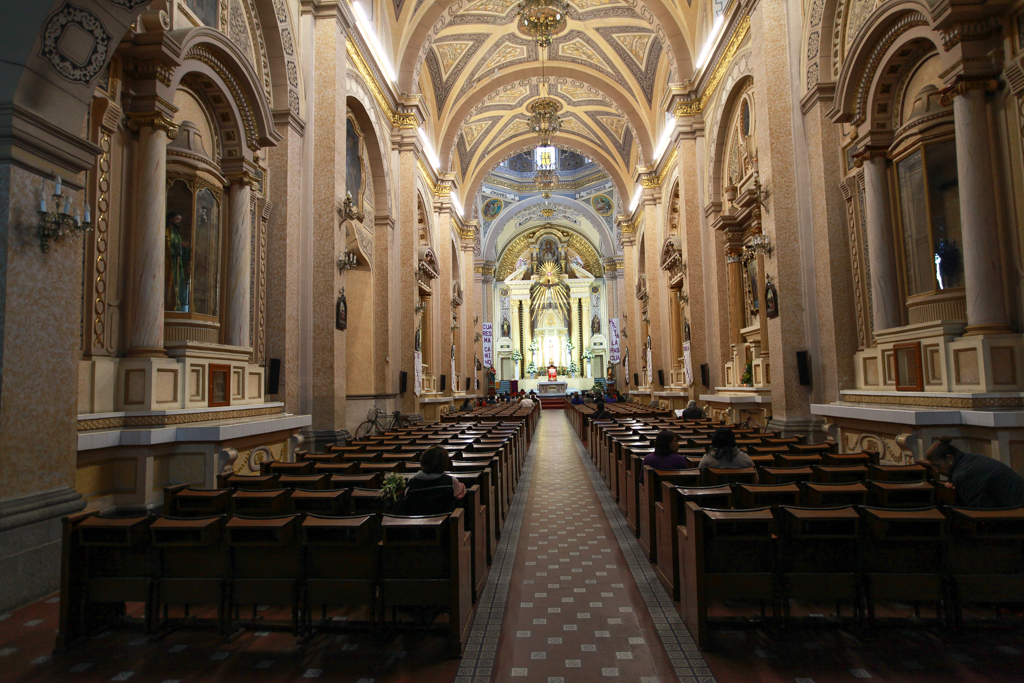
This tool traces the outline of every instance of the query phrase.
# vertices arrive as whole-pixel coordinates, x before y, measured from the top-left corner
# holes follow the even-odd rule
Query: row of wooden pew
[[[804,444],[801,440],[737,427],[737,439],[750,454],[756,467],[739,469],[696,469],[717,423],[677,420],[661,414],[592,421],[585,411],[574,421],[612,495],[667,591],[680,603],[684,619],[701,646],[707,642],[707,600],[723,598],[742,599],[748,590],[788,615],[789,598],[833,601],[851,603],[859,616],[864,605],[873,619],[875,600],[937,600],[950,623],[962,623],[962,605],[973,602],[1024,602],[1024,510],[978,512],[956,508],[954,492],[933,478],[932,469],[921,464],[891,465],[882,463],[877,452],[837,454],[832,444]],[[825,564],[851,575],[837,583],[828,578],[818,590],[813,577],[785,577],[790,560],[783,552],[801,545],[786,534],[819,539],[810,544]],[[653,452],[653,438],[664,428],[679,434],[689,467],[681,470],[657,470],[641,465],[645,456]],[[985,581],[965,578],[985,568],[965,569],[981,548],[994,553],[991,582],[1001,588],[980,590]],[[902,572],[918,577],[898,584],[931,585],[931,590],[906,589],[898,599],[877,574]],[[914,528],[931,554],[905,556],[897,548],[914,548]],[[709,531],[694,538],[692,515]],[[837,529],[846,524],[840,536],[810,531],[817,528]],[[762,575],[743,588],[743,573]],[[918,579],[928,571],[942,580]],[[757,565],[760,569],[751,573],[738,567]],[[902,535],[888,545],[878,539],[896,539],[894,528]],[[579,413],[578,406],[566,406],[570,413]]]
[[[462,654],[476,602],[481,593],[537,419],[532,414],[498,420],[465,419],[457,423],[417,425],[358,443],[330,447],[322,454],[298,452],[296,463],[264,462],[258,476],[223,475],[216,489],[196,489],[187,484],[165,487],[163,515],[100,515],[89,512],[65,517],[59,647],[64,648],[127,614],[128,602],[145,605],[143,624],[148,631],[171,629],[183,621],[170,618],[170,607],[181,607],[187,619],[193,606],[215,607],[217,628],[225,633],[252,623],[239,618],[242,608],[259,605],[281,605],[291,607],[290,630],[303,637],[337,624],[328,617],[328,608],[368,615],[362,623],[340,622],[379,631],[386,623],[387,608],[392,608],[392,628],[396,610],[410,612],[429,624],[438,613],[449,613],[445,627],[452,655]],[[401,517],[388,514],[389,505],[380,488],[386,473],[414,476],[422,451],[436,444],[450,450],[454,473],[468,488],[455,513],[425,517]]]

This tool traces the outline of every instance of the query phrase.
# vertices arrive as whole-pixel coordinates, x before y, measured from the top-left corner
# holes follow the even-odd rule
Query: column
[[[224,341],[226,345],[246,348],[251,346],[249,325],[251,245],[251,183],[256,181],[247,174],[240,177],[234,178],[229,191],[229,215],[226,282],[227,286],[226,299]]]
[[[730,343],[735,344],[737,352],[743,358],[742,349],[744,342],[741,330],[745,319],[744,313],[745,299],[743,289],[743,266],[740,248],[732,245],[727,251],[727,262],[729,297],[729,337]]]
[[[408,324],[414,317],[414,309],[418,302],[417,267],[418,263],[417,200],[415,192],[419,143],[415,128],[401,128],[392,139],[392,149],[398,153],[399,190],[397,194],[396,246],[393,264],[397,279],[397,301],[392,313],[391,323],[398,332],[396,361],[400,370],[406,373],[407,380],[406,391],[400,397],[400,407],[403,413],[416,413],[420,411],[414,388],[415,375],[414,360],[416,326]]]
[[[901,325],[901,313],[903,305],[900,299],[890,203],[887,167],[887,160],[884,153],[876,152],[867,156],[863,163],[865,187],[865,217],[867,234],[873,315],[873,334]],[[961,184],[961,197],[963,197],[963,185]]]
[[[433,244],[438,266],[439,278],[431,285],[435,293],[436,309],[434,320],[437,325],[434,337],[436,341],[432,357],[435,364],[435,375],[438,379],[439,391],[441,374],[448,375],[444,393],[452,395],[455,388],[453,384],[455,378],[451,376],[451,348],[453,339],[451,326],[452,316],[452,239],[453,221],[450,194],[438,194],[435,189],[434,204],[436,234]],[[451,181],[443,176],[438,183],[438,188],[450,193]]]
[[[958,94],[953,101],[955,122],[957,165],[963,246],[968,334],[1008,332],[1001,262],[1001,249],[995,205],[990,148],[990,135],[985,98],[988,81],[968,81],[957,84]]]
[[[432,329],[433,315],[432,296],[423,296],[420,300],[423,307],[421,315],[421,353],[424,369],[424,376],[429,375],[436,378],[433,365],[433,338]]]
[[[715,292],[705,293],[705,268],[715,271],[722,266],[718,262],[705,267],[704,249],[703,207],[699,186],[700,174],[704,171],[698,161],[698,135],[700,123],[687,118],[678,124],[685,129],[677,147],[677,162],[679,167],[680,189],[680,233],[682,237],[683,257],[687,264],[685,284],[688,301],[684,310],[691,327],[690,354],[695,385],[690,387],[690,398],[695,400],[705,390],[700,382],[702,364],[709,363],[709,326],[714,318],[713,304]],[[717,373],[719,365],[711,365]]]
[[[166,244],[166,147],[169,139],[177,135],[177,126],[162,111],[144,114],[128,114],[131,125],[139,131],[139,166],[136,178],[137,198],[136,228],[133,234],[131,259],[134,299],[129,336],[129,356],[165,356],[163,334]]]
[[[646,205],[644,212],[646,269],[648,288],[648,316],[650,321],[647,333],[638,341],[641,346],[645,344],[648,333],[651,337],[652,343],[648,385],[652,391],[658,388],[658,368],[668,372],[666,360],[669,355],[667,327],[667,317],[665,307],[666,290],[662,288],[668,275],[660,269],[661,248],[664,241],[662,216],[663,212],[660,200],[660,188],[645,189],[642,202]]]
[[[669,299],[668,303],[670,328],[670,353],[669,361],[672,368],[681,368],[682,347],[683,331],[681,322],[679,294],[679,290],[669,290]]]

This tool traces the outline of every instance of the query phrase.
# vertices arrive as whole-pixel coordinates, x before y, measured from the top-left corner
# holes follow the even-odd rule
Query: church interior
[[[47,0],[0,5],[0,681],[278,681],[314,678],[355,683],[621,680],[636,683],[1022,682],[1024,675],[1024,16],[1021,0]]]

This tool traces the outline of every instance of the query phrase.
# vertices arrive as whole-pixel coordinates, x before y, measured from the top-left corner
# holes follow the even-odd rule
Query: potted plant
[[[572,378],[578,370],[574,360],[571,360],[568,369],[568,375]]]

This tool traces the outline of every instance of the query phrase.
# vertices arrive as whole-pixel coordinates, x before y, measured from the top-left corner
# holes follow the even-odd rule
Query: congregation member
[[[947,486],[955,491],[958,502],[972,508],[1003,508],[1024,506],[1024,480],[1009,467],[994,458],[963,452],[951,443],[953,437],[943,436],[926,451],[926,459],[933,468],[948,479]]]
[[[467,397],[460,408],[460,412],[471,412],[473,409],[472,401]]]
[[[573,405],[580,405],[584,403],[583,397],[582,393],[577,392],[573,394],[573,396],[569,402]]]
[[[701,460],[698,466],[702,472],[708,468],[723,469],[731,469],[754,468],[753,462],[748,454],[737,447],[735,434],[731,428],[722,427],[717,429],[712,437],[712,444]],[[755,484],[757,479],[755,474]]]
[[[655,439],[654,452],[644,457],[642,464],[658,470],[670,470],[687,469],[689,465],[685,457],[678,453],[680,441],[677,435],[669,430],[660,430]],[[644,470],[641,466],[638,480],[642,484]]]
[[[682,417],[687,420],[695,420],[704,419],[705,415],[703,410],[697,406],[696,400],[690,400],[687,405],[682,414]]]
[[[595,404],[595,412],[590,417],[591,420],[611,419],[611,413],[605,409],[605,401],[598,399]]]
[[[444,514],[454,511],[457,501],[465,497],[466,489],[464,484],[447,473],[451,465],[451,460],[446,450],[440,446],[433,446],[422,453],[420,460],[420,470],[408,481],[403,498],[397,502],[394,514],[416,516]]]
[[[523,407],[530,409],[534,407],[535,403],[534,400],[527,395],[523,395],[519,400],[519,404]]]

